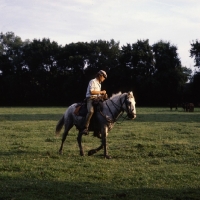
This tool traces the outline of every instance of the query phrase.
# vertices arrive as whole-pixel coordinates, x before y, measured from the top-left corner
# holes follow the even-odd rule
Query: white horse
[[[119,93],[114,95],[110,98],[106,100],[102,103],[102,110],[97,111],[94,113],[90,124],[89,131],[94,131],[95,135],[100,138],[101,138],[101,144],[98,148],[90,150],[88,153],[89,156],[92,155],[100,150],[104,148],[104,158],[110,158],[112,157],[108,155],[107,148],[107,144],[106,140],[108,133],[113,127],[114,124],[122,113],[125,111],[130,119],[135,119],[136,117],[135,99],[132,92],[124,93],[119,92]],[[59,134],[64,124],[65,129],[63,134],[62,141],[59,151],[61,155],[63,151],[63,145],[66,138],[70,129],[75,125],[79,132],[77,139],[80,151],[80,155],[83,157],[84,153],[82,145],[82,135],[81,131],[84,125],[85,117],[81,116],[77,116],[75,113],[76,108],[78,104],[76,103],[68,107],[68,108],[62,117],[58,122],[56,128],[56,134]]]

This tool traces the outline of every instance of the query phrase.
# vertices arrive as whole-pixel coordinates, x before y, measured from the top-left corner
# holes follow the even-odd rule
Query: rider
[[[86,94],[87,104],[87,108],[88,112],[85,121],[84,128],[82,132],[83,134],[87,135],[88,133],[88,129],[90,122],[90,120],[94,112],[94,109],[92,103],[94,98],[95,98],[101,95],[105,95],[106,93],[106,91],[105,90],[101,90],[101,84],[107,77],[107,75],[105,71],[101,70],[96,74],[96,77],[90,81],[88,85]]]

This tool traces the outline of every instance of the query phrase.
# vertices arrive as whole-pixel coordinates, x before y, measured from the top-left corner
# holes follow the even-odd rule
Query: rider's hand
[[[107,91],[103,90],[99,93],[102,95],[106,94],[106,92]]]

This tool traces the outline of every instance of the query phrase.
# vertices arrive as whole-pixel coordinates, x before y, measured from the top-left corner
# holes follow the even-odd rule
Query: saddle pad
[[[76,106],[76,108],[74,112],[74,113],[77,117],[79,115],[79,111],[81,107],[81,105],[77,105],[79,106]]]
[[[76,116],[81,116],[85,117],[86,116],[88,111],[87,110],[87,106],[84,102],[83,104],[79,104],[77,105],[75,110],[74,113]]]

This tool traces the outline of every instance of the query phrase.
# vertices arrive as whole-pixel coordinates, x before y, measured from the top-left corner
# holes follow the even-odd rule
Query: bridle
[[[123,116],[123,120],[124,120],[130,116],[131,115],[130,112],[129,105],[127,105],[132,103],[128,100],[128,95],[127,93],[123,101],[122,102],[122,98],[120,98],[120,106],[113,101],[114,100],[109,99],[107,100],[111,100],[110,101],[117,111],[119,111],[119,115],[115,117],[112,111],[107,103],[107,101],[105,101],[106,104],[108,108],[110,113],[111,113],[112,117],[115,120],[111,120],[106,117],[106,120],[110,122],[116,122],[119,116],[123,114],[124,112],[123,106],[125,103],[127,111],[127,114],[124,118]],[[105,115],[103,115],[102,111],[101,113],[105,118]]]

